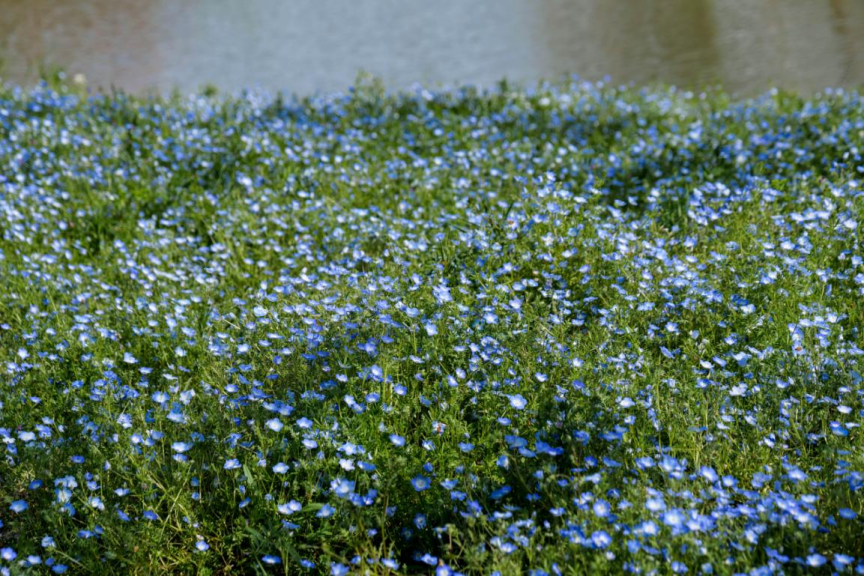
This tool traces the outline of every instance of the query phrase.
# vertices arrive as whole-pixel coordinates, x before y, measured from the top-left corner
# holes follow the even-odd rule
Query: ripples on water
[[[857,0],[437,0],[290,0],[0,0],[0,54],[5,78],[22,83],[33,79],[40,63],[60,66],[72,73],[83,73],[93,85],[139,91],[177,87],[185,91],[208,83],[229,91],[254,86],[300,93],[344,89],[362,69],[382,78],[392,87],[407,87],[416,81],[436,85],[468,82],[488,85],[505,76],[522,82],[574,73],[591,79],[609,75],[615,82],[665,82],[691,87],[719,83],[736,92],[753,93],[773,84],[809,92],[827,86],[856,86],[864,83],[864,2]]]

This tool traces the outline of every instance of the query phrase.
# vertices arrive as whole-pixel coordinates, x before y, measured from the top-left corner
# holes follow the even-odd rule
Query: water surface
[[[858,86],[864,83],[864,0],[0,0],[0,53],[3,77],[19,83],[33,80],[41,63],[85,75],[90,85],[140,91],[178,89],[186,92],[207,84],[231,91],[253,86],[299,94],[345,89],[362,70],[380,77],[391,87],[404,88],[418,81],[432,86],[462,83],[489,85],[504,77],[523,82],[574,74],[593,79],[609,76],[614,82],[664,82],[696,88],[719,83],[736,92],[751,93],[776,85],[810,92],[828,86]]]

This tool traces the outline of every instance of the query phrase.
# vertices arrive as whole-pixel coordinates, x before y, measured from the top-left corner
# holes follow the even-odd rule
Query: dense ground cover
[[[864,437],[862,212],[864,101],[857,93],[829,92],[810,98],[773,92],[749,101],[670,90],[619,89],[590,84],[386,94],[370,83],[343,94],[290,102],[256,94],[142,100],[121,94],[88,98],[61,86],[0,90],[0,440],[0,569],[3,573],[210,572],[535,574],[864,572]]]

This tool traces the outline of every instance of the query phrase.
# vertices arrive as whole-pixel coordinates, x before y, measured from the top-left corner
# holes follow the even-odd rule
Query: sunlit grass
[[[256,94],[141,99],[119,93],[95,98],[59,82],[30,90],[8,87],[0,92],[0,435],[5,453],[0,470],[0,567],[8,573],[431,573],[444,574],[727,573],[861,570],[864,389],[859,365],[864,287],[861,232],[864,108],[857,93],[832,92],[809,98],[777,92],[742,102],[723,94],[579,85],[386,94],[376,83],[361,83],[348,94],[293,101]]]

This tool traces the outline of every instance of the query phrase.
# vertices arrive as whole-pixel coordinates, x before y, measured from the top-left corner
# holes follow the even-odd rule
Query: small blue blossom
[[[509,396],[510,405],[514,408],[518,410],[522,410],[527,406],[527,402],[523,396],[519,394]]]
[[[430,482],[428,478],[423,476],[416,476],[411,479],[411,484],[415,491],[419,492],[427,490],[430,486]]]
[[[336,509],[331,506],[325,503],[319,510],[316,514],[316,517],[323,518],[327,518],[332,516],[336,513]]]

